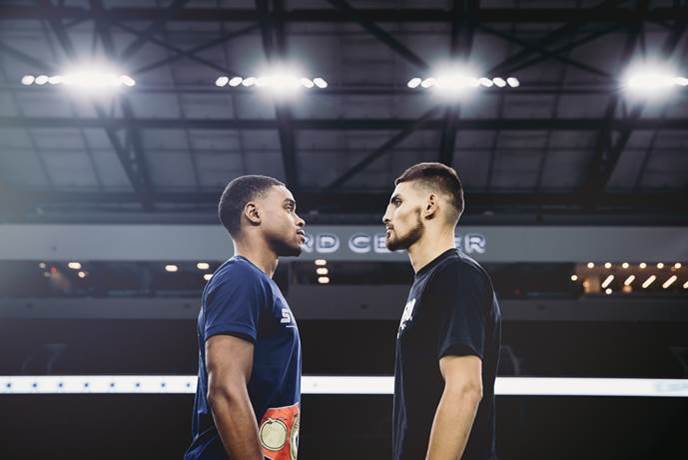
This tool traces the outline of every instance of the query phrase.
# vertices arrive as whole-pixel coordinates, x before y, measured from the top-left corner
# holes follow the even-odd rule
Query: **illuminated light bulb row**
[[[462,75],[447,75],[449,76],[430,77],[423,79],[419,77],[415,77],[407,82],[407,86],[412,89],[419,88],[435,88],[443,90],[454,90],[483,87],[488,88],[495,86],[501,88],[508,86],[512,88],[516,88],[520,86],[520,81],[514,77],[509,77],[505,79],[501,77],[490,78],[486,77],[477,77]]]
[[[638,90],[647,90],[666,89],[675,86],[688,87],[688,77],[652,72],[647,72],[645,73],[637,73],[630,76],[626,81],[626,85],[629,89]]]
[[[607,262],[603,265],[605,269],[610,269],[613,267],[613,263]],[[677,262],[673,265],[673,269],[677,270],[682,268],[682,264]],[[594,262],[590,262],[586,264],[588,269],[592,269],[596,266]],[[624,269],[629,269],[631,264],[625,262],[620,265]],[[644,269],[648,267],[647,263],[642,262],[638,265],[640,269]],[[659,269],[664,269],[666,264],[660,262],[655,266]]]
[[[113,87],[122,86],[133,87],[136,83],[134,79],[127,75],[119,75],[112,73],[84,72],[78,72],[64,75],[55,75],[51,76],[45,75],[24,75],[21,80],[22,84],[27,86],[36,85],[41,86],[45,84],[90,87]]]
[[[329,270],[327,267],[327,260],[323,259],[315,259],[314,263],[316,267],[316,273],[318,276],[317,280],[319,284],[330,284]]]
[[[221,76],[216,79],[215,85],[219,87],[226,87],[224,86],[237,87],[241,86],[248,87],[266,87],[276,89],[293,89],[303,87],[309,89],[316,88],[323,89],[328,87],[327,81],[321,77],[308,78],[306,77],[299,77],[288,75],[268,75],[266,76],[253,76],[243,77],[237,76],[231,77],[225,76]]]
[[[614,281],[615,277],[614,275],[608,275],[601,284],[601,286],[607,294],[610,294],[612,290],[609,286]],[[677,281],[678,277],[677,275],[671,275],[662,285],[663,289],[667,289],[673,285]],[[651,275],[642,283],[642,287],[646,289],[652,285],[657,279],[657,275]],[[626,287],[631,286],[636,279],[636,275],[631,275],[625,279],[624,284]],[[578,281],[579,277],[575,274],[570,277],[573,282]],[[683,289],[688,289],[688,280],[683,285]],[[584,281],[584,285],[588,282]]]

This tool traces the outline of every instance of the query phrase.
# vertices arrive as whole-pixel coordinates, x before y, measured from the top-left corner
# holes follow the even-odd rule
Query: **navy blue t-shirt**
[[[214,335],[225,334],[237,336],[254,343],[253,367],[248,387],[248,393],[259,425],[259,437],[265,457],[273,459],[296,458],[300,416],[301,345],[296,321],[278,286],[262,271],[242,256],[235,256],[224,263],[214,274],[203,291],[202,304],[197,323],[197,331],[199,347],[199,361],[198,382],[192,420],[192,443],[185,455],[185,460],[227,460],[227,456],[214,423],[207,398],[207,370],[205,364],[205,341]]]
[[[425,458],[435,413],[444,389],[444,383],[439,366],[439,359],[449,355],[474,355],[481,358],[483,394],[462,460],[496,460],[495,437],[495,413],[494,384],[497,370],[501,337],[501,314],[489,275],[478,263],[454,248],[443,253],[416,273],[399,326],[396,347],[394,408],[393,413],[393,460],[416,460]]]

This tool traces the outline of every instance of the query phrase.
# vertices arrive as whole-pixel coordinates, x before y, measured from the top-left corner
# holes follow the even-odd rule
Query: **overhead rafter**
[[[179,14],[181,9],[190,1],[188,0],[173,0],[171,4],[167,7],[159,10],[161,12],[144,31],[137,35],[136,39],[122,51],[120,58],[125,61],[128,60],[138,52],[152,37],[163,29],[168,21]]]
[[[488,75],[495,75],[504,71],[510,67],[521,62],[534,54],[539,53],[556,43],[576,32],[588,22],[587,19],[583,19],[578,16],[571,16],[566,20],[564,25],[548,33],[541,39],[537,43],[527,47],[520,51],[508,57],[498,64],[494,66],[488,71]],[[623,0],[606,0],[590,10],[594,14],[599,14],[623,2]],[[484,20],[486,12],[481,15],[481,20]],[[555,56],[559,56],[559,53],[551,53]]]
[[[398,133],[369,154],[340,176],[329,184],[326,188],[330,190],[338,188],[364,169],[370,164],[387,153],[392,149],[399,144],[414,132],[422,128],[432,121],[440,111],[437,106],[427,112],[408,126],[404,128]]]
[[[345,15],[361,25],[361,27],[375,37],[410,63],[424,71],[429,71],[430,67],[423,59],[394,37],[375,23],[367,14],[364,10],[356,9],[344,0],[326,0]]]
[[[187,50],[182,50],[172,46],[167,41],[151,39],[151,42],[158,44],[177,54],[146,64],[134,70],[132,74],[141,74],[171,63],[183,58],[191,59],[204,65],[227,74],[237,74],[237,73],[206,59],[198,57],[197,53],[205,50],[228,42],[234,39],[245,35],[259,29],[260,24],[253,24],[243,28],[224,33],[214,39]],[[116,21],[114,25],[130,32],[134,33],[132,28]]]
[[[602,120],[595,118],[516,118],[510,119],[460,118],[457,123],[457,129],[472,130],[526,130],[598,131]],[[269,119],[194,119],[170,119],[137,117],[135,122],[138,127],[144,129],[181,129],[185,128],[203,130],[232,129],[245,130],[268,130],[277,128],[277,121]],[[365,131],[388,130],[400,130],[408,128],[419,120],[404,118],[350,118],[312,119],[292,119],[293,128],[300,130],[360,130]],[[37,117],[33,116],[20,120],[15,117],[0,116],[0,127],[18,127],[61,128],[65,127],[104,128],[122,129],[128,127],[132,122],[124,118],[114,118],[109,116],[90,118],[52,117]],[[653,130],[659,128],[663,130],[684,130],[688,123],[688,118],[641,118],[635,119],[614,119],[611,124],[612,129],[617,130],[631,128],[641,130]],[[443,128],[443,119],[435,118],[424,122],[417,130],[437,130]]]
[[[493,192],[481,192],[468,189],[467,194],[470,198],[470,213],[478,213],[486,210],[510,212],[529,210],[549,209],[555,212],[571,212],[580,211],[585,208],[585,203],[580,194],[568,192],[537,193],[508,190],[500,190]],[[303,189],[299,196],[299,207],[305,211],[314,210],[324,213],[332,212],[346,214],[381,213],[389,200],[389,190],[376,189],[321,190]],[[661,212],[674,215],[678,212],[688,213],[688,204],[681,191],[675,192],[610,193],[602,193],[599,198],[600,211],[613,213],[636,212]],[[39,206],[49,206],[68,205],[72,208],[81,205],[108,205],[136,204],[138,200],[137,194],[122,192],[44,192],[26,191],[17,196],[15,206],[18,210]],[[198,206],[206,206],[211,209],[217,206],[218,191],[201,192],[159,192],[154,195],[155,203],[171,203]]]
[[[635,9],[614,7],[605,8],[484,8],[481,13],[481,21],[488,23],[567,23],[573,21],[596,23],[636,24],[640,19],[656,22],[688,20],[688,10],[680,7],[659,7],[651,9],[646,15],[640,15]],[[110,17],[117,20],[138,21],[154,21],[162,17],[168,20],[198,22],[258,22],[261,16],[255,9],[243,8],[185,8],[170,15],[158,8],[144,7],[116,7],[108,10]],[[450,12],[446,9],[406,8],[370,8],[360,9],[370,21],[391,23],[416,22],[435,22],[446,23]],[[58,6],[50,10],[28,6],[3,6],[0,18],[17,20],[56,19],[71,19],[76,20],[93,19],[93,12],[86,8],[74,6]],[[356,22],[352,18],[342,15],[339,11],[330,9],[292,9],[284,13],[284,20],[288,22],[322,22],[337,23]]]

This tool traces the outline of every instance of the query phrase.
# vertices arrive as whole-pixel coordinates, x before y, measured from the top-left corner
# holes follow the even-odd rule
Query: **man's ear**
[[[426,202],[425,209],[424,207],[423,213],[424,217],[428,219],[432,219],[436,217],[439,211],[439,199],[438,195],[434,193],[430,193],[427,197]]]
[[[261,214],[258,208],[254,202],[248,202],[244,208],[244,215],[252,225],[259,225],[261,222]]]

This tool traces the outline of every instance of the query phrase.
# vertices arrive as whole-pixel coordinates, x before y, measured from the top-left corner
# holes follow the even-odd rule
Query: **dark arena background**
[[[419,161],[436,161],[455,167],[465,186],[466,210],[458,226],[457,247],[483,265],[491,275],[503,312],[502,351],[496,386],[498,455],[501,460],[688,459],[688,3],[684,0],[482,0],[255,0],[3,0],[0,4],[0,459],[181,459],[191,440],[191,417],[198,361],[196,323],[202,290],[216,268],[233,254],[232,243],[216,217],[219,197],[227,182],[243,174],[265,174],[282,180],[293,192],[308,235],[301,258],[282,258],[275,277],[298,319],[303,348],[300,460],[389,459],[392,454],[392,384],[396,332],[413,273],[406,254],[386,251],[382,217],[397,175]]]

